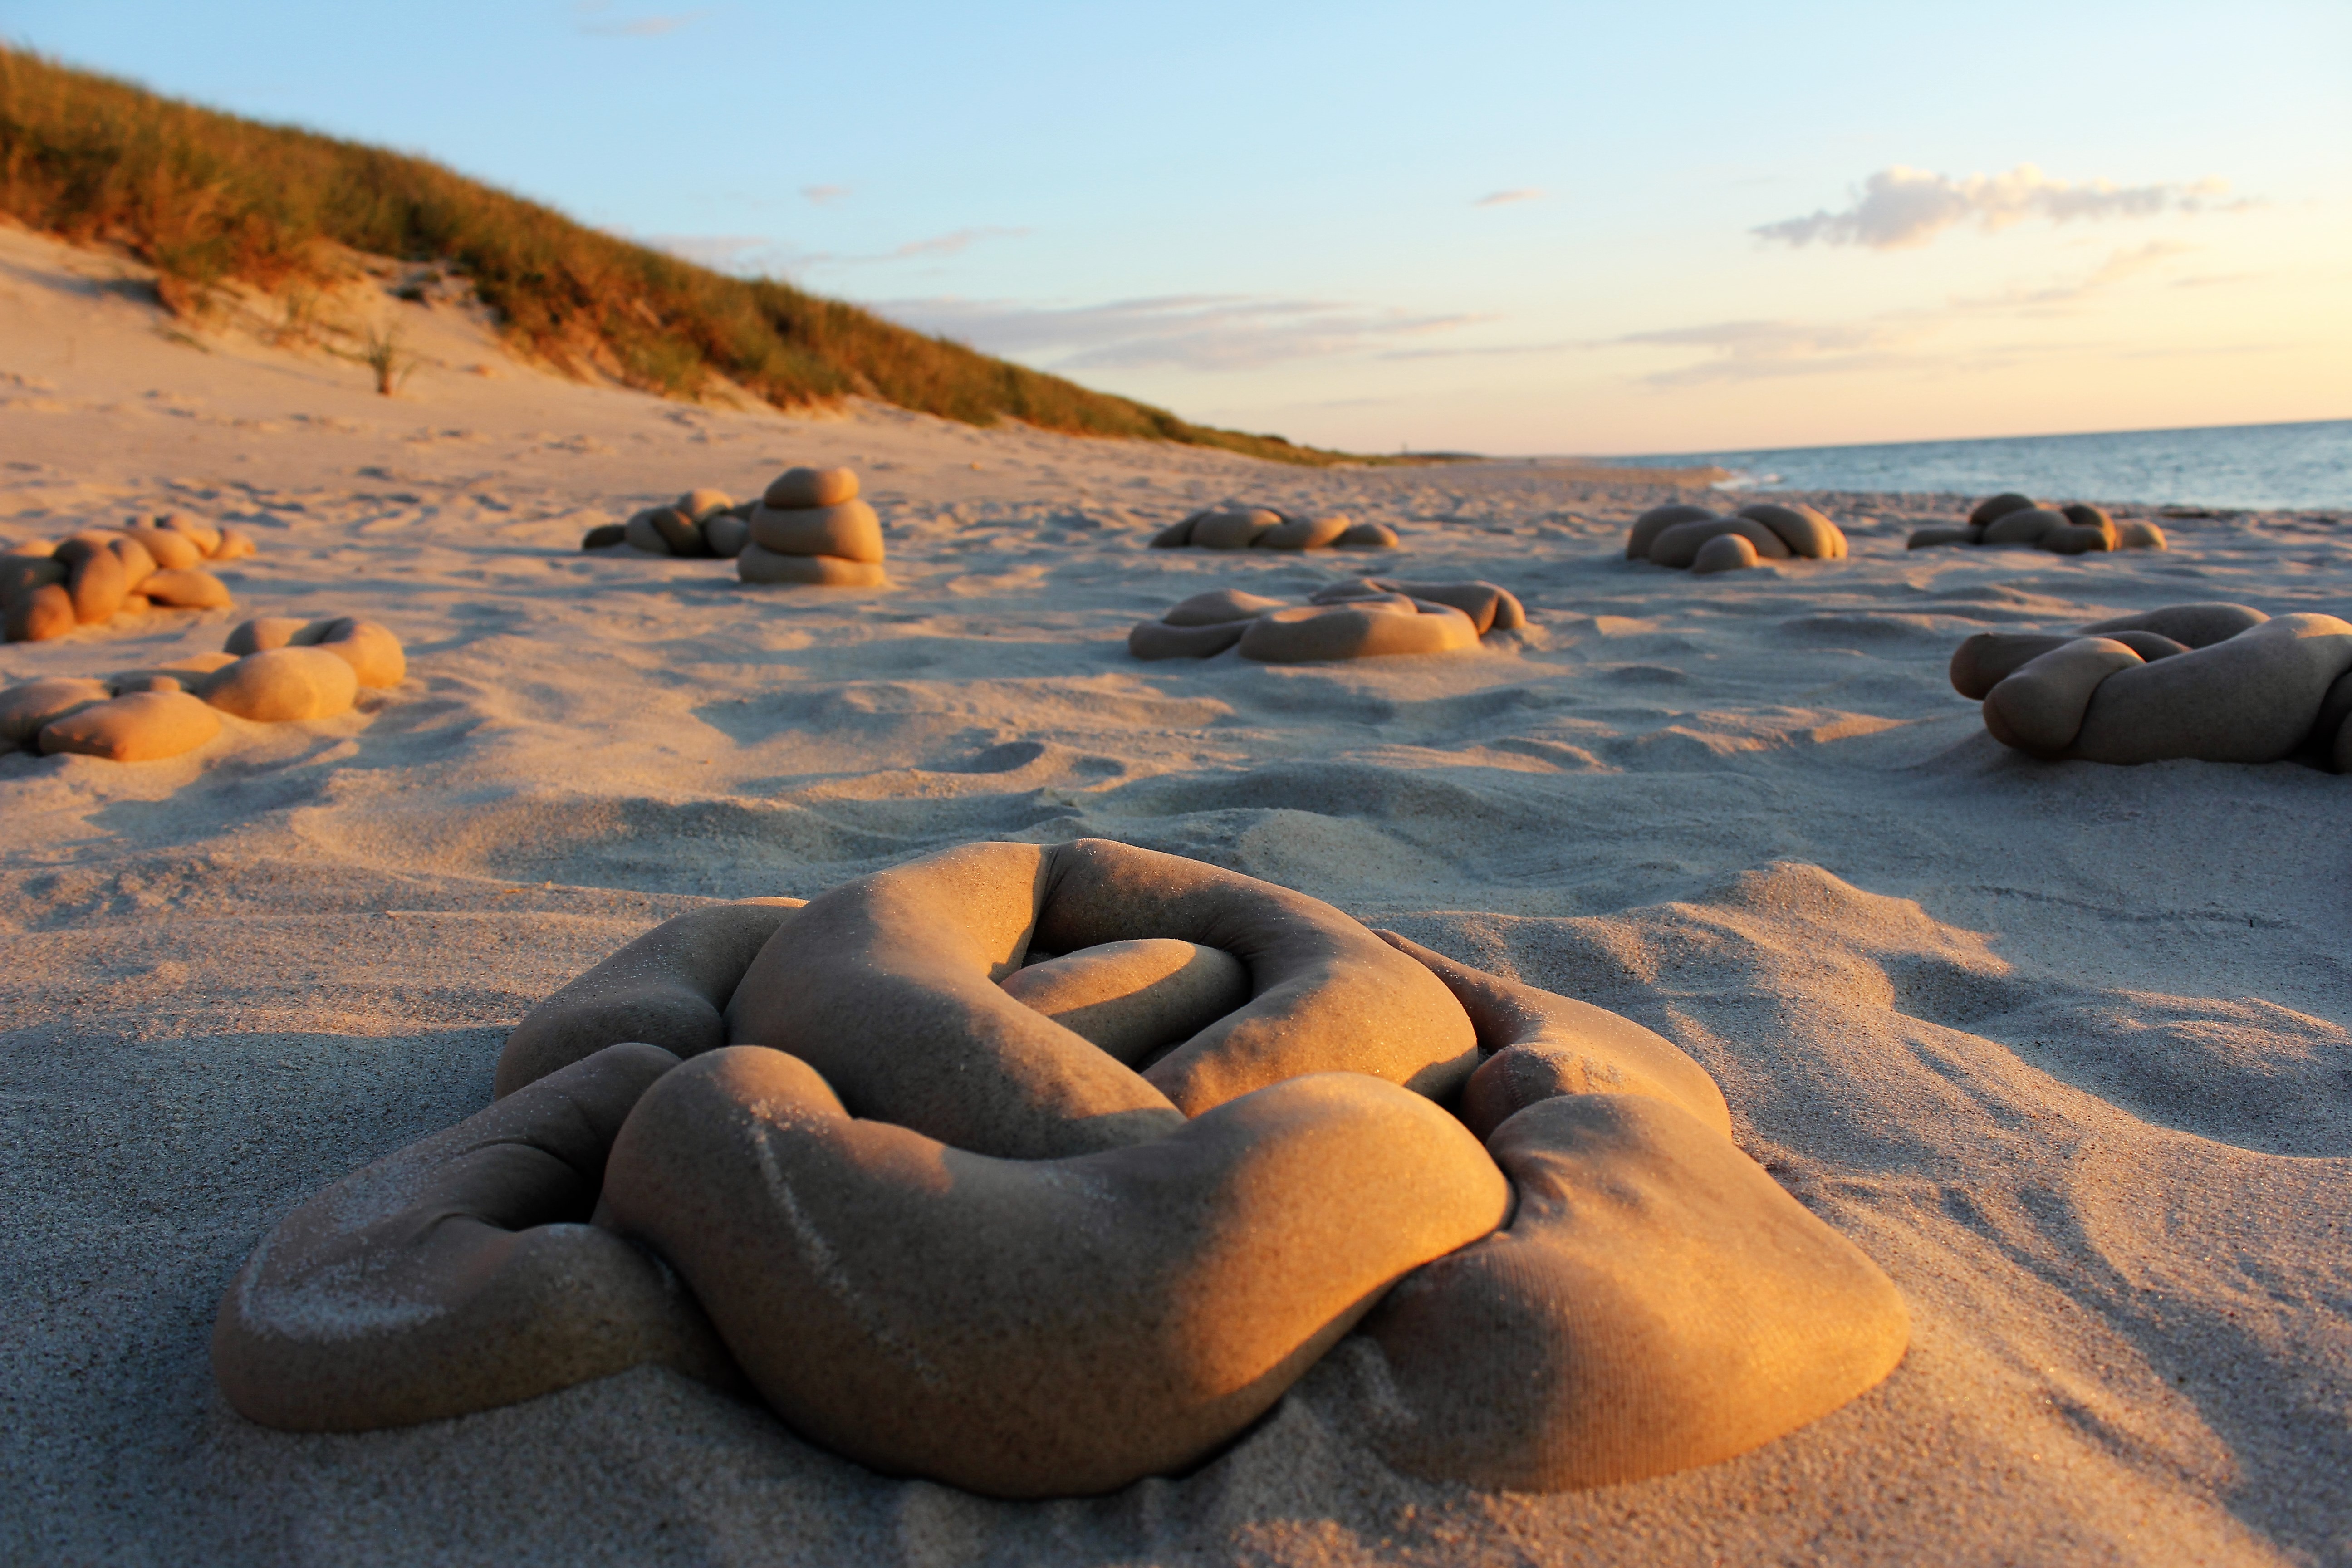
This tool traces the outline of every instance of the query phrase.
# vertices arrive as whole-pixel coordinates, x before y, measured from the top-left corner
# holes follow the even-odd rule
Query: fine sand
[[[394,305],[431,363],[392,400],[355,364],[230,333],[182,342],[122,265],[0,230],[0,538],[180,508],[252,531],[261,553],[224,569],[236,610],[154,616],[0,649],[0,678],[95,675],[211,649],[245,616],[354,615],[387,625],[407,647],[409,679],[332,721],[249,726],[167,763],[0,757],[0,1559],[12,1563],[2352,1563],[2352,1003],[2345,957],[2351,781],[2298,766],[2041,764],[1999,746],[1944,674],[1961,638],[2212,598],[2282,611],[2352,611],[2344,518],[2269,514],[2170,523],[2167,554],[1903,550],[1912,527],[1958,518],[1969,498],[1811,496],[1850,535],[1853,556],[1700,578],[1621,559],[1627,521],[1674,487],[1528,463],[1312,472],[1194,449],[976,430],[876,406],[800,419],[565,383],[512,362],[458,305]],[[534,1002],[652,922],[711,898],[800,895],[957,841],[1085,836],[1179,852],[1287,884],[1470,962],[1620,1011],[1673,1038],[1722,1083],[1742,1145],[1894,1276],[1916,1323],[1909,1357],[1884,1386],[1798,1434],[1718,1467],[1596,1492],[1493,1496],[1399,1479],[1357,1445],[1362,1342],[1346,1342],[1236,1446],[1194,1474],[1089,1500],[1011,1505],[877,1476],[800,1442],[765,1414],[650,1369],[457,1422],[357,1436],[289,1436],[241,1421],[215,1392],[206,1352],[216,1297],[259,1237],[321,1185],[487,1103],[503,1034]],[[1356,574],[1500,583],[1527,602],[1531,628],[1463,653],[1319,666],[1130,658],[1128,627],[1223,585],[1290,599]],[[748,498],[788,464],[855,466],[886,525],[889,590],[747,589],[726,563],[580,553],[583,529],[706,484]],[[1403,549],[1300,555],[1148,549],[1154,531],[1228,500],[1390,523]]]

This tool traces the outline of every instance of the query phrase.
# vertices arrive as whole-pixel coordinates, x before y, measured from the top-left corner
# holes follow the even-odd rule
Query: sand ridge
[[[1945,677],[1952,648],[1976,630],[2054,630],[2193,599],[2340,615],[2352,595],[2340,517],[2308,513],[2168,521],[2169,552],[1905,552],[1912,528],[1958,521],[1966,498],[1816,495],[1853,552],[1705,579],[1622,558],[1630,519],[1684,492],[1528,464],[1312,472],[1189,449],[977,430],[865,405],[819,418],[667,404],[502,364],[491,378],[429,369],[388,401],[351,364],[226,340],[195,350],[130,292],[56,280],[115,264],[0,233],[0,536],[180,507],[254,532],[262,552],[229,567],[237,610],[0,649],[6,682],[209,651],[246,616],[353,614],[389,626],[408,649],[407,680],[332,721],[249,726],[228,746],[133,768],[68,757],[0,759],[0,950],[6,957],[0,1270],[11,1279],[0,1548],[16,1560],[1162,1563],[2337,1562],[2352,1554],[2352,1353],[2341,1194],[2352,1165],[2339,778],[2295,765],[2042,763],[2002,750]],[[1085,1502],[1006,1505],[871,1475],[796,1441],[764,1415],[651,1371],[443,1426],[350,1437],[294,1437],[244,1424],[213,1391],[204,1348],[220,1289],[277,1218],[337,1177],[487,1104],[499,1040],[532,1004],[655,921],[717,897],[803,896],[959,840],[1088,836],[1187,854],[1291,886],[1468,962],[1625,1014],[1688,1050],[1725,1088],[1740,1145],[1895,1276],[1913,1312],[1914,1349],[1886,1385],[1815,1426],[1727,1465],[1594,1493],[1490,1496],[1397,1478],[1349,1437],[1381,1389],[1345,1343],[1237,1446],[1194,1475]],[[1363,559],[1149,549],[1150,533],[1194,509],[1247,501],[1389,523],[1384,575],[1507,586],[1532,622],[1514,647],[1324,667],[1129,659],[1127,627],[1210,588],[1302,599]],[[889,545],[891,591],[744,590],[723,562],[583,556],[581,531],[704,484],[748,496],[790,463],[857,467]]]

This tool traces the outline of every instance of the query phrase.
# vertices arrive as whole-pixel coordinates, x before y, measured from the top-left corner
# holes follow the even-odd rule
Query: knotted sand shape
[[[1874,1384],[1901,1358],[1908,1323],[1888,1280],[1736,1150],[1713,1082],[1668,1042],[1622,1018],[1465,968],[1287,890],[1193,862],[1097,840],[1056,846],[972,845],[848,884],[799,910],[784,900],[700,910],[646,934],[544,1003],[509,1039],[492,1110],[329,1189],[258,1248],[224,1300],[214,1350],[223,1388],[249,1416],[281,1426],[346,1430],[485,1407],[650,1361],[725,1385],[738,1375],[803,1435],[875,1468],[1009,1497],[1093,1493],[1192,1467],[1235,1436],[1360,1321],[1386,1386],[1368,1439],[1402,1468],[1483,1486],[1556,1487],[1628,1479],[1727,1457],[1813,1418]],[[580,1226],[601,1177],[597,1227]],[[1470,1126],[1441,1107],[1461,1093]]]
[[[348,617],[306,621],[289,617],[261,617],[233,629],[222,652],[119,673],[104,679],[56,679],[36,681],[0,692],[0,747],[84,754],[121,762],[162,760],[202,747],[220,731],[216,710],[255,721],[291,721],[331,717],[353,707],[359,689],[396,687],[405,676],[405,656],[396,637],[382,626]]]
[[[1199,510],[1161,531],[1150,542],[1151,548],[1255,549],[1292,552],[1336,548],[1394,548],[1401,542],[1394,530],[1378,522],[1358,522],[1343,514],[1286,514],[1266,507],[1228,507]]]
[[[1843,532],[1825,516],[1807,504],[1786,505],[1757,501],[1727,517],[1689,503],[1674,503],[1651,509],[1637,518],[1630,530],[1624,556],[1703,574],[1757,566],[1761,560],[1846,558],[1849,545]]]
[[[1474,647],[1489,632],[1518,629],[1527,623],[1520,602],[1507,591],[1486,583],[1421,584],[1356,578],[1318,589],[1303,607],[1236,590],[1217,590],[1192,596],[1173,607],[1160,621],[1141,623],[1129,632],[1129,649],[1137,658],[1209,658],[1233,647],[1244,658],[1289,663],[1454,651]]]
[[[2296,614],[2273,618],[2244,605],[2195,603],[2100,622],[2075,635],[1980,633],[1964,641],[1950,661],[1951,683],[1962,695],[1981,700],[1986,728],[2001,743],[2047,760],[2067,758],[2125,764],[2175,759],[2242,763],[2273,763],[2302,752],[2336,772],[2352,771],[2352,623],[2327,615]]]
[[[46,640],[64,636],[78,626],[101,624],[122,613],[144,614],[156,607],[201,609],[226,607],[232,603],[228,589],[198,563],[239,559],[256,552],[252,539],[236,528],[216,529],[188,514],[176,512],[150,521],[134,520],[121,528],[91,528],[54,542],[38,541],[10,546],[0,557],[0,633],[8,641]]]
[[[2005,546],[2038,549],[2059,554],[2074,555],[2131,549],[2166,550],[2168,542],[2159,527],[2147,520],[2130,519],[2118,522],[2103,508],[2082,501],[2051,506],[2017,492],[2005,492],[1978,503],[1964,524],[1934,526],[1915,531],[1906,543],[1909,549],[1959,545]]]

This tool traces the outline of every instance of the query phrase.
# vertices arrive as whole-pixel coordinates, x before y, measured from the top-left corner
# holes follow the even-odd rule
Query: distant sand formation
[[[359,689],[395,687],[405,676],[405,656],[396,637],[382,626],[348,617],[312,620],[265,616],[233,629],[223,650],[97,679],[48,679],[0,690],[0,745],[50,753],[71,752],[122,762],[163,760],[203,746],[220,731],[217,710],[254,721],[289,721],[332,717],[352,708]]]
[[[234,561],[255,553],[252,538],[235,527],[216,528],[184,511],[81,531],[60,541],[35,541],[8,546],[0,556],[0,620],[7,641],[39,641],[62,637],[81,625],[103,624],[121,613],[143,614],[155,607],[203,609],[229,607],[233,600],[226,587],[198,563]]]
[[[1981,700],[1987,730],[2003,744],[2047,760],[2067,758],[2127,764],[2178,758],[2267,763],[2302,753],[2338,773],[2352,770],[2352,624],[2326,615],[2296,614],[2273,618],[2244,605],[2202,602],[2101,621],[2074,635],[1982,633],[1963,641],[1950,661],[1951,684],[1964,696]]]
[[[1237,590],[1213,590],[1184,599],[1159,620],[1140,623],[1129,632],[1129,650],[1139,658],[1207,658],[1236,647],[1241,657],[1270,662],[1289,663],[1454,651],[1474,647],[1489,632],[1515,630],[1526,625],[1525,609],[1510,592],[1487,583],[1415,584],[1380,579],[1355,579],[1319,588],[1304,606]]]
[[[723,491],[703,488],[688,492],[670,506],[643,510],[622,525],[604,524],[589,531],[582,542],[583,551],[625,545],[658,556],[735,558],[739,578],[747,584],[837,586],[886,586],[884,542],[878,516],[859,496],[859,479],[850,468],[793,468],[776,478],[757,502],[736,503]]]
[[[805,905],[773,899],[701,909],[654,929],[550,997],[509,1037],[493,1106],[333,1185],[281,1223],[234,1280],[219,1310],[213,1360],[224,1393],[250,1419],[299,1430],[357,1430],[446,1418],[651,1363],[757,1396],[803,1436],[873,1468],[1010,1498],[1094,1494],[1195,1467],[1242,1433],[1343,1336],[1360,1327],[1390,1384],[1371,1444],[1400,1469],[1484,1487],[1544,1490],[1628,1480],[1729,1458],[1815,1419],[1884,1379],[1906,1351],[1907,1310],[1881,1270],[1738,1151],[1714,1081],[1670,1042],[1619,1016],[1475,971],[1291,890],[1198,862],[1105,841],[968,845],[847,883]]]
[[[1964,525],[1929,527],[1916,531],[1907,541],[1910,549],[1954,545],[2016,546],[2070,555],[2132,549],[2166,550],[2168,542],[2160,528],[2147,520],[2129,519],[2118,523],[2104,508],[2079,501],[2054,507],[2017,492],[2004,492],[1976,504]]]
[[[1704,574],[1758,566],[1760,561],[1797,558],[1832,560],[1847,556],[1849,544],[1843,531],[1812,506],[1801,502],[1791,505],[1759,501],[1726,516],[1690,503],[1673,503],[1650,509],[1635,520],[1627,537],[1625,558],[1640,560]]]
[[[1150,542],[1152,548],[1259,549],[1292,552],[1336,548],[1394,548],[1400,542],[1396,531],[1378,522],[1358,522],[1344,514],[1293,515],[1261,507],[1223,507],[1198,510],[1158,533]]]

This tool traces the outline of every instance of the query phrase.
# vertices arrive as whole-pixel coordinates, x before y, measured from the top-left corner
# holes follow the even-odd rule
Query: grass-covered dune
[[[19,50],[0,48],[0,209],[26,226],[79,242],[119,245],[179,284],[165,298],[199,298],[206,286],[232,281],[268,289],[334,278],[342,249],[441,265],[468,279],[520,350],[574,374],[591,368],[646,391],[693,397],[717,374],[786,408],[856,395],[980,426],[1006,417],[1071,434],[1174,440],[1297,463],[1366,459],[1188,423],[1163,410],[1028,369],[773,280],[735,279],[611,236],[422,159],[204,109]]]

